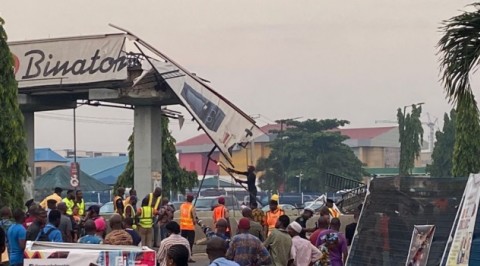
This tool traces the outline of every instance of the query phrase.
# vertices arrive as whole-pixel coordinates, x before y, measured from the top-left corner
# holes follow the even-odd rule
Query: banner
[[[28,241],[24,254],[24,265],[47,266],[55,265],[74,266],[136,266],[140,265],[147,266],[156,266],[156,254],[154,250],[132,246],[122,246],[100,245],[88,244],[66,243],[34,242]]]
[[[468,265],[472,240],[476,219],[476,215],[479,207],[480,195],[480,174],[471,174],[468,180],[463,197],[463,203],[459,209],[457,216],[457,225],[453,235],[453,238],[450,250],[448,254],[446,265]]]
[[[409,250],[408,258],[407,259],[406,266],[423,266],[427,265],[430,250],[435,230],[435,225],[415,225],[413,230],[411,242]]]
[[[128,75],[127,71],[128,61],[122,50],[125,38],[125,34],[115,34],[113,35],[106,35],[79,37],[38,40],[36,41],[14,42],[9,43],[9,47],[14,57],[15,76],[18,83],[19,88],[23,88],[43,86],[58,86],[64,84],[81,84],[119,80],[126,80]]]
[[[201,82],[186,73],[181,69],[172,64],[157,61],[153,61],[154,71],[159,73],[162,78],[170,87],[196,121],[216,145],[231,164],[231,151],[237,144],[242,145],[250,142],[257,137],[263,135],[263,133],[248,116],[239,111],[239,109],[230,102],[206,86]],[[141,78],[145,77],[149,73],[145,73],[140,78],[136,80],[134,86],[140,82]]]

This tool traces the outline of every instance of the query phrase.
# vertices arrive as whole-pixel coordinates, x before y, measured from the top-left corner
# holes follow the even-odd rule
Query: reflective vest
[[[77,203],[77,205],[79,208],[79,215],[82,216],[84,215],[85,209],[85,203],[83,199],[82,199],[80,203]]]
[[[217,221],[223,218],[225,218],[225,213],[226,207],[223,205],[218,205],[213,211],[213,220],[214,226],[217,222]],[[229,232],[230,230],[227,226],[226,232]]]
[[[154,207],[153,208],[156,210],[158,210],[158,206],[159,207],[162,196],[157,197],[155,204],[152,206],[153,202],[153,193],[149,193],[149,197],[148,206]]]
[[[223,205],[218,205],[213,211],[213,222],[214,224],[219,220],[222,218],[225,218],[225,206]]]
[[[180,229],[183,230],[195,230],[195,227],[192,215],[192,211],[193,205],[189,202],[184,202],[180,207]]]
[[[341,215],[340,214],[335,208],[328,208],[331,216],[333,217],[331,218],[337,218]]]
[[[277,211],[272,212],[271,210],[266,212],[265,223],[268,227],[268,228],[269,234],[271,230],[274,229],[279,217],[285,214],[283,210],[279,209],[275,210]]]
[[[142,207],[141,208],[141,214],[139,220],[139,225],[143,228],[152,228],[153,224],[153,211],[152,207],[148,206],[144,206]]]
[[[114,211],[115,213],[119,213],[117,209],[117,203],[118,199],[123,199],[119,196],[115,196],[113,202],[114,207]]]
[[[66,205],[67,209],[66,214],[68,215],[72,215],[73,213],[73,208],[75,205],[75,204],[74,200],[68,199],[69,198],[65,198],[61,201],[64,202]]]
[[[127,211],[125,210],[130,209],[131,209],[130,216],[132,218],[136,217],[135,216],[135,211],[134,207],[130,204],[129,204],[127,205],[126,205],[124,210],[123,217],[126,218],[127,218]],[[143,214],[143,209],[142,212]]]

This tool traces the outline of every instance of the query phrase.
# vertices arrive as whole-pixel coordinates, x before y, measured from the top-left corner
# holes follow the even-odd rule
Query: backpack
[[[57,228],[53,228],[53,227],[48,230],[49,231],[44,232],[44,230],[41,231],[39,236],[36,241],[43,241],[50,242],[49,236],[51,232],[55,230]]]

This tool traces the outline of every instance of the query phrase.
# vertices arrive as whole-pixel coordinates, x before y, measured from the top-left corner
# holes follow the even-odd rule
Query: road
[[[196,253],[198,254],[193,254],[192,259],[197,262],[193,263],[189,263],[189,266],[191,265],[194,266],[204,266],[209,265],[209,260],[207,256],[207,254],[203,253]]]

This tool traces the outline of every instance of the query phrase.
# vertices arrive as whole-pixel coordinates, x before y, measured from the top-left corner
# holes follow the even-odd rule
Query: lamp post
[[[303,173],[301,171],[300,174],[296,177],[300,180],[298,180],[299,184],[299,193],[302,193],[302,189],[301,188]]]

